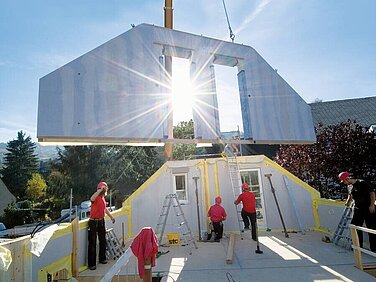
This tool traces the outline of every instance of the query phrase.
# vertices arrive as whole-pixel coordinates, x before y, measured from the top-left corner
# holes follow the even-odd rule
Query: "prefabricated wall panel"
[[[164,56],[175,56],[189,59],[191,64],[191,80],[196,87],[195,102],[193,113],[195,129],[195,138],[187,141],[193,143],[204,142],[220,143],[220,133],[217,95],[214,81],[215,77],[214,68],[215,64],[238,68],[239,91],[246,142],[253,143],[311,143],[316,141],[310,108],[304,101],[254,49],[248,46],[219,40],[146,24],[141,24],[63,66],[40,79],[37,136],[40,142],[86,142],[101,143],[154,142],[168,142],[167,118],[171,104],[171,80],[164,68]]]
[[[198,217],[200,221],[201,232],[206,232],[208,219],[207,214],[208,208],[213,204],[218,191],[222,199],[222,205],[227,213],[227,218],[224,224],[224,230],[234,232],[239,230],[237,215],[234,203],[234,196],[228,171],[226,159],[215,159],[165,162],[166,169],[161,173],[141,191],[137,191],[137,196],[129,203],[132,208],[132,234],[137,234],[143,226],[150,226],[155,228],[162,210],[165,196],[175,192],[173,186],[174,174],[186,172],[188,201],[182,204],[182,210],[193,233],[198,234]],[[291,193],[294,197],[297,213],[294,209],[283,178],[284,170],[280,171],[266,164],[263,156],[254,156],[250,157],[239,157],[239,170],[259,170],[265,214],[265,221],[259,228],[281,229],[283,228],[271,188],[265,174],[272,174],[272,181],[283,219],[287,229],[300,231],[297,214],[304,229],[315,228],[312,200],[312,194],[303,187],[299,180],[289,182]],[[165,234],[179,232],[178,224],[181,218],[177,218],[173,209],[171,208],[166,225]],[[195,195],[196,187],[193,177],[199,177],[197,184],[198,198],[198,203]],[[216,188],[216,181],[219,186]]]

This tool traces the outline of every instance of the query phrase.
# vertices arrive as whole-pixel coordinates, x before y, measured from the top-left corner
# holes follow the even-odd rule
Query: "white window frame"
[[[183,204],[187,204],[189,203],[188,194],[188,174],[186,173],[175,173],[177,174],[173,174],[173,187],[174,193],[176,193],[178,197],[180,203]],[[177,190],[176,183],[176,177],[178,176],[184,176],[185,194],[185,199],[181,199],[181,197],[179,197],[179,195],[178,191],[183,191],[181,190]]]
[[[264,198],[263,183],[261,177],[261,169],[259,168],[254,168],[250,169],[242,169],[240,170],[240,174],[243,172],[252,172],[256,171],[258,175],[258,183],[260,194],[260,196],[255,198],[257,199],[260,198],[261,202],[262,208],[260,209],[256,207],[256,210],[262,210],[263,214],[263,220],[261,221],[258,220],[258,226],[261,227],[265,227],[267,226],[267,222],[266,209]],[[250,182],[251,191],[253,191],[253,187],[252,186]]]

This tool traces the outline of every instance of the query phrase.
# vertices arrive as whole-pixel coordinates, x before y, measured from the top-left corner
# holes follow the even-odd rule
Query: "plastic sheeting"
[[[2,246],[0,246],[0,270],[7,271],[9,267],[12,262],[12,260],[11,251],[6,248]]]
[[[40,79],[37,134],[39,141],[55,141],[109,143],[146,142],[165,142],[167,138],[167,117],[171,108],[171,80],[164,68],[164,56],[174,56],[191,60],[191,79],[195,87],[193,112],[195,135],[195,140],[189,140],[190,143],[204,142],[219,143],[221,138],[215,82],[214,65],[218,64],[238,68],[239,91],[245,136],[249,143],[311,143],[316,141],[310,108],[304,101],[253,48],[245,45],[237,44],[146,24],[141,24],[78,58]]]
[[[39,232],[30,240],[29,244],[30,252],[39,257],[43,251],[50,239],[54,233],[60,227],[56,224],[54,224]]]

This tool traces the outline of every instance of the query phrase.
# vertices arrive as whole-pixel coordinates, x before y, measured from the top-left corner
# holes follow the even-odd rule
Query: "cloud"
[[[245,29],[248,25],[250,23],[261,13],[272,0],[261,0],[261,2],[256,6],[255,10],[250,13],[243,21],[239,27],[235,30],[235,34],[240,32]]]

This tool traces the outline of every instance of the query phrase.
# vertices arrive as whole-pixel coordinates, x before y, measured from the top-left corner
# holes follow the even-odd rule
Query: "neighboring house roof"
[[[320,123],[324,125],[324,126],[338,124],[342,122],[346,122],[348,120],[356,121],[359,124],[365,127],[368,127],[376,123],[376,97],[369,97],[365,98],[361,98],[341,100],[324,102],[318,102],[309,104],[311,107],[314,124],[316,127]]]
[[[0,201],[0,215],[2,215],[4,211],[5,207],[6,209],[8,205],[9,204],[13,201],[16,202],[16,197],[11,194],[2,180],[0,178],[0,196],[1,194]]]

